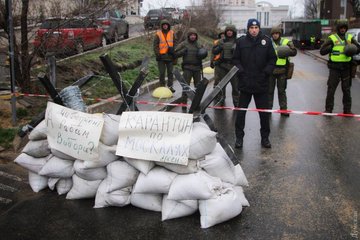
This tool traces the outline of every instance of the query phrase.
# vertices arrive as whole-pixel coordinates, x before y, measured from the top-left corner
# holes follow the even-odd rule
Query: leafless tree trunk
[[[304,8],[305,6],[305,17],[311,19],[317,18],[318,16],[318,0],[306,0],[305,3]]]

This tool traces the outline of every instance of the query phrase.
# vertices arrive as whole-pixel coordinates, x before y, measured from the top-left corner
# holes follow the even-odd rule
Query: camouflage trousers
[[[273,102],[274,98],[275,88],[277,85],[278,95],[278,100],[280,107],[280,109],[285,110],[287,110],[287,97],[286,93],[287,83],[286,74],[273,74],[269,79],[269,108],[272,109],[273,107]]]

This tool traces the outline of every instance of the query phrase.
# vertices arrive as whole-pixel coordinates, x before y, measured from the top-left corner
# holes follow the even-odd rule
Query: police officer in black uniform
[[[269,96],[268,92],[269,86],[269,77],[273,72],[277,58],[270,38],[262,34],[260,30],[260,22],[256,19],[249,19],[247,25],[248,30],[245,36],[238,39],[233,57],[233,62],[239,69],[238,73],[239,77],[239,81],[238,86],[240,91],[239,104],[239,108],[247,108],[253,96],[254,98],[257,109],[269,109]],[[270,113],[263,112],[259,112],[261,128],[260,127],[261,141],[261,145],[266,148],[271,148],[271,144],[269,140],[270,128],[269,119]],[[237,148],[242,148],[243,144],[246,111],[238,111],[235,126],[236,141],[234,146]]]

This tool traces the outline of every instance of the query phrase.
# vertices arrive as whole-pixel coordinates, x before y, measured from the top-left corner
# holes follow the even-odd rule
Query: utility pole
[[[344,2],[344,19],[347,19],[347,0],[343,0]]]
[[[11,99],[12,119],[12,125],[15,126],[17,121],[16,116],[16,106],[15,85],[15,75],[14,46],[14,30],[13,26],[12,7],[12,1],[10,0],[6,0],[5,2],[7,13],[9,42],[9,49],[10,65],[10,69],[11,89],[11,95],[12,93]]]

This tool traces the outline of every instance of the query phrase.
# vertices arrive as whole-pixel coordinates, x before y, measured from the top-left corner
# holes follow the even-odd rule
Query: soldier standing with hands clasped
[[[276,66],[270,78],[269,97],[269,108],[272,109],[274,96],[275,86],[277,86],[278,92],[278,99],[281,110],[287,110],[287,98],[286,94],[287,82],[287,72],[290,65],[289,57],[297,55],[297,51],[293,43],[289,40],[281,37],[281,28],[277,27],[273,27],[271,30],[271,35],[272,41],[277,57]],[[281,113],[282,116],[289,116],[289,113]]]
[[[325,112],[332,113],[334,105],[334,97],[336,89],[341,80],[341,86],[343,93],[343,114],[352,114],[351,109],[352,100],[351,97],[351,91],[350,91],[352,79],[351,72],[351,68],[353,67],[352,60],[352,56],[360,52],[360,45],[352,35],[347,33],[348,28],[348,24],[346,20],[339,20],[336,24],[336,33],[330,35],[321,47],[320,50],[320,54],[323,55],[329,54],[328,66],[329,70],[329,77],[327,83],[327,93],[325,107]]]
[[[233,57],[233,63],[239,69],[238,74],[239,79],[238,86],[240,91],[239,104],[239,108],[247,108],[253,96],[254,98],[257,109],[269,109],[269,77],[273,72],[277,58],[270,38],[262,34],[260,30],[260,22],[256,19],[249,19],[247,25],[247,35],[237,39],[235,51]],[[259,112],[261,129],[260,130],[262,147],[267,148],[271,148],[271,144],[269,140],[270,129],[269,116],[270,113],[264,112]],[[246,111],[237,111],[235,127],[236,140],[235,145],[236,148],[242,148],[243,144]]]

